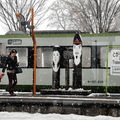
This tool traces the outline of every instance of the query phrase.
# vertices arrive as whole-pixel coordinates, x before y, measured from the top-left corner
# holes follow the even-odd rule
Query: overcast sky
[[[48,21],[46,20],[44,23],[43,22],[39,28],[39,30],[45,30],[56,29],[54,28],[48,28],[47,25]],[[4,23],[3,25],[0,21],[0,35],[4,35],[6,32],[6,28],[5,30]],[[49,5],[53,3],[55,0],[49,0]]]

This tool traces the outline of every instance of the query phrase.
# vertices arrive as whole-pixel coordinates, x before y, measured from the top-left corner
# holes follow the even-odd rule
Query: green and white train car
[[[98,35],[94,34],[90,35],[88,34],[84,34],[86,35],[82,35],[83,46],[82,51],[82,84],[84,89],[92,89],[93,92],[104,92],[106,84],[106,80],[108,82],[109,90],[109,92],[120,92],[120,76],[118,75],[110,75],[110,54],[112,49],[120,49],[119,47],[115,47],[116,46],[120,46],[120,38],[119,34],[108,34]],[[52,83],[52,57],[53,47],[58,44],[61,48],[62,53],[63,51],[67,49],[72,53],[73,40],[74,34],[68,33],[64,33],[60,34],[56,33],[42,34],[36,35],[37,43],[37,89],[51,87]],[[0,55],[2,56],[6,56],[9,54],[10,50],[14,48],[18,51],[19,57],[20,65],[23,69],[23,73],[22,74],[18,74],[18,81],[16,89],[19,90],[23,90],[28,91],[32,90],[33,78],[33,42],[30,36],[28,35],[2,35],[4,36],[0,36]],[[65,86],[65,60],[63,55],[62,57],[60,73],[60,83],[61,87]],[[72,86],[73,78],[73,58],[70,58],[69,61],[70,82],[70,86]],[[5,75],[0,83],[0,88],[5,88],[8,83],[7,75]],[[0,70],[2,73],[2,63],[5,62],[1,60],[1,66]],[[108,51],[108,46],[115,46],[111,47]],[[108,64],[107,62],[108,59]],[[105,66],[108,65],[107,67]]]

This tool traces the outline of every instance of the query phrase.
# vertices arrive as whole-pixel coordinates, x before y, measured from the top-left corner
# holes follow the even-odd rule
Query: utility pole
[[[34,62],[33,75],[33,95],[37,94],[36,93],[36,73],[37,59],[37,49],[36,38],[34,32],[34,10],[32,7],[32,26],[31,33],[33,42],[34,50]]]

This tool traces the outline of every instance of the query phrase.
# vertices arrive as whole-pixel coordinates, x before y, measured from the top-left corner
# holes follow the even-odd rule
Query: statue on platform
[[[55,47],[54,45],[53,52],[52,64],[53,72],[52,85],[53,90],[54,89],[59,89],[60,87],[60,48],[57,44]]]
[[[73,58],[74,56],[73,61],[73,88],[76,89],[74,88],[78,88],[82,87],[82,42],[81,38],[79,34],[77,34],[74,36],[73,45]]]

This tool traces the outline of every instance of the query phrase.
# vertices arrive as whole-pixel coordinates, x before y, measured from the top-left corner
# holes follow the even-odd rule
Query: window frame
[[[39,46],[38,45],[37,50],[40,48],[47,48],[48,47],[53,49],[54,46]],[[52,66],[50,67],[38,67],[36,64],[36,67],[42,69],[46,68],[49,69],[50,68],[51,70]],[[38,54],[38,53],[37,52],[37,54]],[[37,62],[37,64],[38,64],[38,63]],[[52,65],[52,64],[51,63],[51,65]]]

